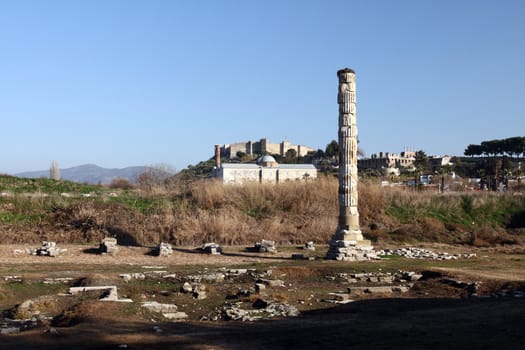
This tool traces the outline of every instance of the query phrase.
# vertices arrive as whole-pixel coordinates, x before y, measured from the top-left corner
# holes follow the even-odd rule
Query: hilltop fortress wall
[[[309,152],[314,152],[316,149],[302,145],[295,145],[287,141],[283,141],[280,143],[271,143],[267,138],[263,138],[258,141],[250,141],[221,145],[221,155],[227,157],[230,159],[236,157],[239,151],[249,155],[257,154],[261,155],[266,154],[276,154],[284,156],[289,149],[293,149],[297,152],[297,156],[304,156]]]

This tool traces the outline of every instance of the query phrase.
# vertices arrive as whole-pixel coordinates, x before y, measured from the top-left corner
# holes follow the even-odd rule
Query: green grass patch
[[[23,214],[8,212],[0,212],[0,223],[9,224],[36,224],[40,223],[45,216],[44,214]]]
[[[80,184],[75,182],[64,180],[55,180],[44,178],[33,179],[27,178],[21,178],[5,175],[0,175],[0,191],[16,194],[23,193],[43,193],[48,194],[59,193],[99,194],[103,192],[103,188],[99,186],[84,184]]]

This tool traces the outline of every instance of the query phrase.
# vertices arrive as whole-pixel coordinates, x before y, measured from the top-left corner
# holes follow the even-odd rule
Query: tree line
[[[479,156],[483,155],[490,156],[502,155],[517,156],[525,156],[525,137],[511,137],[511,138],[491,140],[481,142],[481,144],[469,144],[465,150],[464,153],[465,156]]]

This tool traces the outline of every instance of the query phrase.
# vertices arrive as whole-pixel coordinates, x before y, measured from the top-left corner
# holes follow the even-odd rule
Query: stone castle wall
[[[298,156],[305,156],[309,152],[314,152],[316,149],[303,145],[294,145],[287,141],[283,141],[280,143],[271,143],[265,138],[258,141],[238,142],[240,143],[226,144],[221,146],[221,154],[230,159],[235,158],[239,151],[249,155],[259,154],[277,154],[284,157],[286,153],[289,149],[294,149]]]

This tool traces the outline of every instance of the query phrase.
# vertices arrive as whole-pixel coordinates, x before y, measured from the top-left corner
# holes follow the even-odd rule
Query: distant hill
[[[62,179],[73,181],[80,183],[99,184],[97,183],[108,184],[117,177],[127,179],[132,182],[136,182],[137,176],[149,169],[149,167],[143,166],[135,166],[118,169],[111,169],[105,168],[92,164],[87,164],[64,169],[60,169],[60,175]],[[45,177],[46,179],[50,175],[49,170],[43,170],[39,171],[32,171],[15,174],[15,176],[27,178],[40,178]]]

